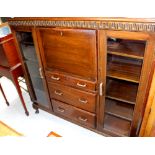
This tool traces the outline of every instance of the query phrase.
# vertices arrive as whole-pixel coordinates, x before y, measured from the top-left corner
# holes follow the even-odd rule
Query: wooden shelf
[[[26,45],[34,46],[34,43],[30,41],[22,41],[21,44]]]
[[[134,107],[135,106],[131,105],[121,102],[119,102],[114,100],[106,99],[106,103],[105,112],[108,114],[124,119],[130,121],[132,121]]]
[[[132,104],[135,104],[136,100],[137,93],[138,87],[138,85],[134,83],[124,81],[116,80],[109,79],[107,80],[106,93],[106,97],[112,99],[113,99],[124,102]]]
[[[113,61],[114,62],[109,62],[108,65],[107,72],[107,76],[110,77],[114,78],[128,81],[132,82],[139,83],[141,70],[141,66],[136,64],[129,64],[121,62]]]
[[[104,124],[104,129],[116,134],[120,136],[129,136],[130,129],[130,125],[131,125],[130,121],[127,121],[123,119],[121,119],[117,117],[115,117],[107,114],[105,115]]]
[[[127,57],[132,58],[140,59],[142,60],[144,56],[145,47],[145,43],[143,42],[141,42],[131,41],[124,40],[120,42],[108,41],[108,53],[111,54]]]

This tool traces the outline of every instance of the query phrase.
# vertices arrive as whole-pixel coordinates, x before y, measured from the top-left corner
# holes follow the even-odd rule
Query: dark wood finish
[[[147,92],[147,87],[149,83],[149,77],[151,72],[151,68],[153,63],[153,61],[155,57],[154,53],[155,43],[155,38],[150,35],[150,37],[147,41],[147,45],[145,50],[145,54],[144,58],[143,65],[141,73],[140,84],[138,90],[137,96],[136,103],[134,111],[133,120],[131,128],[131,136],[135,136],[135,132],[136,132],[137,137],[139,132],[141,121],[142,123],[143,113],[144,109],[146,105],[145,100],[145,96]]]
[[[107,84],[106,97],[120,101],[127,102],[125,103],[135,104],[136,102],[136,98],[138,89],[138,85],[133,83],[119,80],[113,80],[111,79],[107,81]]]
[[[40,108],[75,123],[95,131],[99,131],[110,136],[137,136],[143,115],[145,105],[149,75],[152,62],[154,58],[153,54],[155,45],[154,39],[155,33],[155,20],[147,19],[106,18],[16,18],[9,21],[13,30],[18,31],[33,29],[35,36],[35,41],[37,45],[37,53],[43,66],[41,66],[43,76],[45,82],[48,86],[47,93],[51,92],[51,103],[55,112],[34,101],[34,107]],[[93,106],[95,105],[95,110],[90,109],[92,113],[88,112],[89,106],[84,108],[84,110],[76,104],[73,98],[77,95],[83,95],[88,93],[96,97]],[[91,125],[82,124],[73,117],[75,116],[68,113],[75,110],[79,112],[80,110],[92,115],[96,118],[90,123]],[[60,95],[56,97],[52,97],[54,90],[60,90],[55,93],[60,94],[64,91],[67,96],[63,97]],[[114,38],[119,41],[115,45],[107,42],[108,38]],[[77,82],[84,87],[77,87]],[[89,95],[88,100],[93,101]],[[61,104],[59,111],[55,110],[60,106]],[[94,123],[96,129],[92,128]],[[34,77],[37,74],[31,73]],[[112,82],[108,83],[110,78]],[[65,110],[63,115],[61,111]],[[58,101],[52,99],[54,98]]]
[[[121,102],[114,100],[106,99],[106,105],[105,112],[108,114],[121,118],[127,120],[132,121],[133,115],[134,107],[135,106],[131,105]]]
[[[126,57],[134,58],[139,59],[143,59],[144,55],[145,48],[145,44],[144,42],[140,42],[127,40],[124,40],[119,42],[115,41],[117,42],[112,41],[108,41],[107,50],[108,50],[108,54],[110,54]]]
[[[5,76],[11,79],[13,82],[17,90],[19,96],[26,115],[29,115],[29,113],[26,107],[26,105],[24,101],[20,87],[18,82],[18,78],[19,76],[23,76],[23,71],[21,67],[21,63],[19,58],[15,44],[14,39],[12,34],[9,35],[0,39],[0,46],[1,46],[0,50],[1,50],[0,54],[3,54],[1,59],[5,59],[0,63],[0,74],[1,76]],[[4,61],[4,65],[3,63]],[[1,55],[0,56],[1,58]]]
[[[45,28],[42,28],[38,29],[38,35],[42,57],[45,69],[46,70],[50,70],[55,69],[75,75],[79,76],[85,79],[88,79],[94,81],[96,80],[97,73],[96,64],[97,63],[96,56],[97,55],[96,50],[96,31],[94,30],[70,29]]]
[[[113,133],[114,133],[119,136],[129,136],[130,130],[130,121],[127,121],[123,119],[120,119],[120,118],[109,115],[105,115],[104,128],[104,130],[107,130]]]
[[[115,61],[117,62],[109,62],[107,72],[107,76],[110,77],[123,80],[129,81],[137,83],[139,83],[140,78],[141,66],[134,64],[128,64],[119,62]]]
[[[70,104],[74,106],[90,112],[96,113],[96,94],[86,92],[76,89],[66,86],[54,83],[48,83],[50,94],[51,98],[59,100],[66,103]]]
[[[95,126],[95,114],[91,113],[85,111],[69,105],[63,103],[55,100],[52,100],[53,106],[53,108],[54,112],[74,120],[80,123],[81,124],[82,124],[91,128],[95,128],[96,124]]]
[[[0,64],[1,65],[3,66],[3,61],[4,61],[4,67],[12,67],[19,63],[20,61],[16,51],[16,48],[14,44],[14,39],[12,34],[9,34],[8,36],[1,38],[0,39],[0,46],[2,46],[1,48],[2,52],[1,50],[0,54],[2,54],[2,56],[1,61],[3,57],[4,59],[4,60],[3,59],[2,64]],[[5,62],[6,62],[8,63],[9,64],[5,66]]]
[[[97,109],[98,110],[97,113],[98,114],[97,121],[97,126],[98,130],[103,132],[104,113],[105,109],[105,98],[106,86],[105,88],[106,84],[106,76],[107,60],[107,47],[106,34],[104,30],[99,30],[98,33],[98,39],[97,37],[98,41],[98,83],[99,87],[101,87],[103,93],[98,95],[99,97],[99,101]],[[98,87],[99,92],[101,91]]]
[[[50,72],[51,71],[46,71],[45,74],[48,81],[55,82],[57,83],[66,85],[76,88],[83,90],[90,91],[95,91],[96,89],[96,82],[94,82],[82,79],[72,76],[69,74],[62,73],[58,71],[54,71]]]

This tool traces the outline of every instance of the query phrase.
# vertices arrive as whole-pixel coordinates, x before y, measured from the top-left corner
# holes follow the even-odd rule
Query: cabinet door
[[[153,39],[149,34],[138,32],[130,32],[108,31],[102,31],[102,30],[98,32],[99,46],[99,71],[100,93],[100,112],[99,123],[98,128],[103,131],[111,135],[116,136],[137,136],[142,119],[143,112],[145,107],[145,101],[147,93],[147,88],[149,76],[150,71],[153,60],[153,55],[154,43]]]
[[[20,54],[22,58],[24,65],[25,70],[26,68],[26,73],[29,85],[28,84],[30,91],[31,89],[31,94],[30,94],[33,101],[34,102],[45,108],[50,109],[51,109],[51,106],[49,98],[47,92],[46,84],[43,76],[42,67],[39,55],[37,55],[37,50],[36,52],[37,47],[37,43],[35,39],[34,40],[35,32],[36,31],[31,32],[33,31],[17,31],[16,33],[18,41],[20,48]]]
[[[97,72],[97,65],[96,38],[96,30],[73,29],[68,29],[48,28],[39,28],[38,31],[38,38],[41,52],[45,69],[46,70],[52,71],[53,70],[57,70],[81,77],[92,81],[96,80]]]

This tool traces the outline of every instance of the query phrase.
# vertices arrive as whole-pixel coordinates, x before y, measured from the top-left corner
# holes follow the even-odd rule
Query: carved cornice
[[[68,27],[81,28],[98,29],[114,30],[133,31],[151,32],[155,32],[155,23],[151,23],[135,22],[126,22],[108,21],[73,21],[55,21],[37,20],[21,20],[19,21],[9,21],[9,24],[12,26],[43,26],[62,27]]]

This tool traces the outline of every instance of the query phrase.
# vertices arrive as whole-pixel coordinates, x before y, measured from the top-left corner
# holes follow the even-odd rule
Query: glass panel
[[[128,40],[116,38],[107,38],[107,52],[108,50],[107,59],[107,71],[106,84],[105,105],[104,126],[104,130],[106,130],[119,136],[128,136],[130,133],[130,129],[132,121],[134,108],[136,103],[136,99],[137,95],[141,72],[142,67],[145,48],[145,42],[143,41]]]
[[[21,48],[22,55],[24,60],[25,60],[25,64],[27,68],[27,70],[29,74],[29,79],[33,87],[34,92],[37,103],[41,104],[42,106],[49,107],[48,101],[46,95],[45,90],[44,88],[42,79],[40,78],[39,69],[39,65],[36,52],[35,50],[34,41],[33,43],[32,33],[30,32],[18,32],[17,35],[18,40],[20,44]]]

